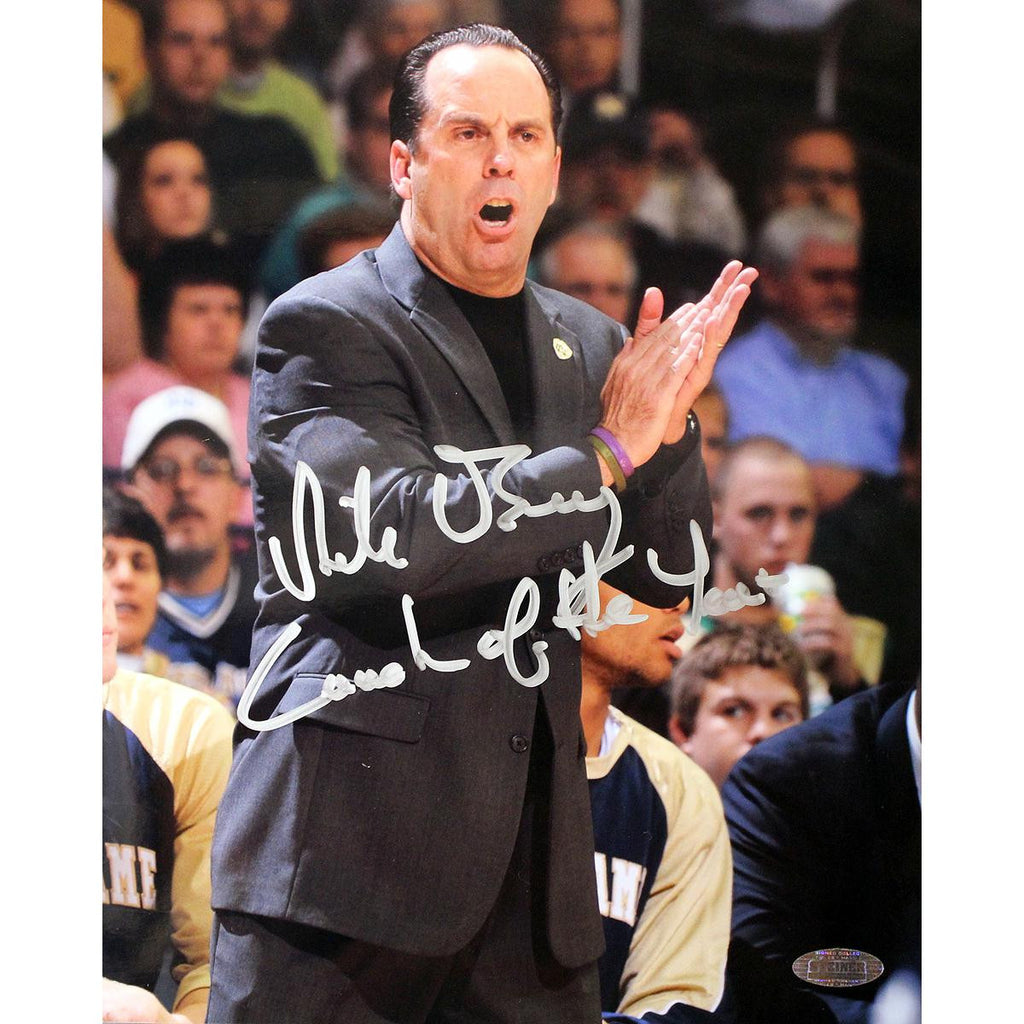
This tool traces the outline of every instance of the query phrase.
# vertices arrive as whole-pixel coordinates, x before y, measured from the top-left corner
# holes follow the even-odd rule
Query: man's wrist
[[[614,479],[608,464],[594,448],[593,453],[599,467],[602,485],[610,487],[614,486]]]
[[[598,426],[589,432],[587,439],[603,464],[602,479],[604,480],[605,468],[610,475],[617,491],[621,493],[626,489],[628,479],[635,471],[632,461],[615,436],[604,427]]]

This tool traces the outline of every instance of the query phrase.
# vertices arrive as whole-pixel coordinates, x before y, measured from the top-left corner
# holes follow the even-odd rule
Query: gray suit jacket
[[[580,572],[583,541],[599,552],[607,531],[608,511],[521,517],[512,531],[492,528],[472,544],[455,543],[440,533],[432,507],[437,472],[447,474],[446,516],[454,528],[466,531],[479,519],[481,504],[464,468],[444,463],[432,449],[442,443],[470,450],[517,442],[497,379],[480,343],[442,284],[421,268],[398,226],[380,248],[297,286],[272,304],[261,325],[253,382],[249,430],[260,576],[251,665],[256,666],[289,622],[302,626],[263,681],[250,713],[260,721],[316,698],[327,675],[400,663],[407,675],[399,687],[352,694],[273,732],[238,728],[232,774],[218,814],[213,856],[213,905],[307,924],[421,956],[453,953],[477,933],[496,898],[516,839],[538,700],[553,733],[548,928],[552,951],[568,967],[594,960],[604,945],[596,904],[591,827],[580,722],[578,641],[549,621],[561,567]],[[539,506],[556,493],[599,494],[599,468],[585,435],[600,420],[600,391],[624,330],[589,306],[527,282],[526,307],[536,418],[533,454],[506,475],[506,490]],[[619,545],[636,542],[636,555],[608,579],[646,601],[666,606],[679,600],[681,591],[656,583],[646,566],[649,545],[673,573],[692,569],[691,516],[709,531],[710,508],[695,419],[685,437],[640,468],[621,502],[626,527]],[[352,494],[360,466],[370,473],[369,530],[374,549],[393,527],[396,554],[409,560],[403,570],[370,560],[355,573],[320,574],[308,501],[303,519],[316,589],[301,600],[285,588],[270,555],[272,537],[279,539],[290,578],[300,580],[293,535],[292,489],[298,460],[312,468],[323,490],[328,555],[357,551],[353,513],[337,501]],[[502,659],[486,660],[476,646],[486,628],[503,629],[511,593],[524,576],[538,579],[543,594],[539,621],[514,646],[522,673],[535,671],[531,645],[544,638],[551,675],[541,686],[527,688],[511,678]],[[421,671],[414,664],[400,606],[403,593],[412,596],[421,644],[434,659],[470,659],[460,672]],[[490,490],[488,500],[498,514],[509,504]],[[559,358],[554,338],[570,346],[571,358]]]

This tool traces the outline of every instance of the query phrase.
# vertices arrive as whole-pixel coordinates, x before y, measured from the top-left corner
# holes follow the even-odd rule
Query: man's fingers
[[[686,377],[700,358],[704,337],[704,327],[707,314],[702,312],[692,326],[682,334],[678,348],[678,352],[671,366],[672,371]]]
[[[723,269],[705,298],[712,304],[717,304],[727,292],[729,288],[744,269],[741,260],[731,260]]]
[[[682,325],[689,321],[696,313],[699,307],[695,303],[687,302],[672,312],[667,319]]]
[[[697,303],[686,303],[673,312],[669,318],[676,321],[685,327],[689,325],[701,310],[713,313],[724,303],[729,303],[732,290],[742,283],[749,287],[757,277],[757,271],[753,268],[745,268],[739,260],[727,264],[708,293]]]
[[[685,426],[685,417],[693,401],[703,390],[711,378],[718,353],[730,335],[757,275],[755,268],[745,268],[740,261],[731,261],[723,270],[707,295],[697,303],[685,303],[659,322],[665,299],[658,289],[648,289],[641,304],[636,333],[616,358],[613,372],[601,394],[605,409],[617,419],[636,399],[658,419],[665,413],[654,413],[654,408],[669,403],[665,438],[673,441]],[[632,394],[634,388],[639,388],[635,400]]]
[[[665,362],[666,356],[674,350],[679,350],[683,343],[683,339],[688,333],[687,329],[670,319],[665,319],[657,328],[644,338],[635,340],[629,358],[635,365],[638,372],[643,374],[658,373],[661,366],[667,368]]]
[[[688,303],[678,309],[671,315],[669,319],[678,324],[683,331],[687,330],[693,325],[697,318],[702,312],[707,313],[710,308],[706,304],[706,298],[697,304]]]
[[[722,349],[733,330],[743,307],[751,292],[750,285],[757,276],[757,272],[749,267],[751,274],[746,273],[736,280],[710,316],[706,326],[706,334],[714,349]]]
[[[640,305],[634,337],[640,339],[649,334],[659,326],[664,310],[664,298],[661,290],[655,287],[651,287],[646,289]]]
[[[758,276],[758,272],[755,268],[747,267],[739,274],[727,290],[719,304],[727,308],[735,308],[737,313],[750,294],[752,286]]]
[[[698,304],[682,306],[668,320],[677,320],[682,331],[681,342],[673,354],[672,371],[680,386],[675,391],[674,407],[664,437],[664,443],[674,443],[685,433],[688,411],[711,379],[718,355],[733,330],[743,305],[750,293],[750,286],[757,277],[756,268],[746,268],[738,261],[731,261],[723,270],[709,293]]]
[[[740,260],[732,260],[724,267],[709,292],[698,303],[686,302],[662,320],[664,309],[664,296],[660,290],[652,287],[646,290],[640,307],[636,329],[633,336],[637,344],[646,341],[646,345],[677,344],[680,332],[684,332],[693,327],[701,315],[715,315],[724,310],[722,318],[727,324],[730,331],[757,275],[755,268],[744,267]]]

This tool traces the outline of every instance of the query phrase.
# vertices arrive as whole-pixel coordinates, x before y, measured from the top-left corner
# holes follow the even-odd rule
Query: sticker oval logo
[[[563,339],[556,337],[552,343],[554,351],[558,358],[562,360],[566,360],[572,358],[573,354],[572,349]]]
[[[826,987],[852,987],[870,983],[882,975],[885,967],[880,960],[872,954],[849,948],[831,947],[806,953],[793,962],[792,970],[797,977],[811,984]]]

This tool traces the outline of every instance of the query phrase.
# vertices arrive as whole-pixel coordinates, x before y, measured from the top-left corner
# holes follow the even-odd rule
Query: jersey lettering
[[[141,846],[138,850],[138,860],[141,879],[141,900],[143,909],[150,910],[156,910],[156,887],[155,883],[156,867],[156,857],[155,852]]]
[[[608,897],[607,864],[605,854],[595,851],[594,857],[598,896],[598,907],[600,915],[607,918],[610,914],[611,905]]]
[[[610,872],[605,854],[595,852],[595,868],[598,896],[598,909],[602,916],[621,921],[631,926],[635,925],[640,897],[647,871],[643,865],[616,857],[612,857]],[[609,874],[611,896],[609,897]]]
[[[110,879],[109,889],[105,883],[103,903],[107,904],[152,910],[156,909],[157,891],[155,881],[157,867],[155,851],[147,848],[109,842],[104,844]]]

